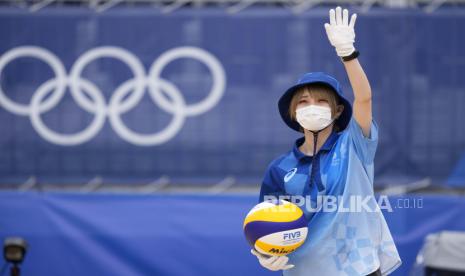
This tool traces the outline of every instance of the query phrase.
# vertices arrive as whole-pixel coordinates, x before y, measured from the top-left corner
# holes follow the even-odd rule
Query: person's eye
[[[299,99],[299,103],[306,103],[306,100],[305,99],[301,99],[300,101]]]
[[[319,99],[319,102],[327,103],[328,101],[324,99]]]

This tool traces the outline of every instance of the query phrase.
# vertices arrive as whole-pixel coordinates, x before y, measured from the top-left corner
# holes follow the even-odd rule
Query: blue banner
[[[245,196],[229,195],[219,196],[197,195],[144,195],[116,194],[16,193],[2,192],[0,196],[0,239],[10,236],[20,236],[28,240],[29,248],[23,267],[24,275],[163,275],[177,276],[194,275],[275,275],[260,266],[255,256],[251,255],[249,246],[243,235],[242,224],[246,213],[257,203],[257,196]],[[403,262],[402,266],[391,275],[397,276],[408,275],[417,254],[427,234],[445,230],[465,231],[464,197],[420,195],[389,197],[391,212],[384,212]]]
[[[0,120],[2,127],[0,138],[0,183],[22,183],[32,176],[45,183],[82,183],[98,176],[106,183],[147,183],[165,176],[175,183],[209,184],[229,177],[240,183],[258,183],[268,163],[289,149],[299,135],[286,127],[279,117],[276,104],[279,97],[299,76],[308,71],[326,71],[341,81],[347,95],[352,94],[344,68],[327,39],[323,25],[327,20],[327,9],[314,9],[297,16],[286,10],[270,8],[253,8],[237,14],[229,14],[219,9],[185,9],[166,15],[155,10],[136,8],[115,8],[101,14],[78,8],[52,8],[33,13],[12,8],[0,9]],[[380,126],[380,138],[376,161],[376,184],[403,183],[429,178],[435,183],[462,185],[465,181],[465,137],[464,118],[465,84],[462,47],[465,43],[465,15],[462,10],[444,9],[428,14],[419,11],[374,9],[367,13],[358,13],[356,46],[361,52],[360,59],[371,83],[374,99],[374,116]]]

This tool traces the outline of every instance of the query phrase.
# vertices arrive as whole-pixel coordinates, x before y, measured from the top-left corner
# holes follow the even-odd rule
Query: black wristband
[[[360,55],[359,51],[355,50],[353,53],[348,56],[344,57],[342,57],[343,62],[346,62],[356,58]]]

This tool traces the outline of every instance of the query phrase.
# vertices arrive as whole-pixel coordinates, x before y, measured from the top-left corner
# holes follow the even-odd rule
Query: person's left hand
[[[252,248],[251,253],[256,256],[260,264],[265,268],[272,271],[285,270],[293,268],[295,266],[292,264],[288,264],[289,257],[285,256],[266,256],[258,252],[254,249],[253,250]]]
[[[336,10],[332,9],[329,11],[330,23],[326,23],[324,24],[329,41],[334,46],[339,57],[345,57],[351,55],[355,50],[354,46],[355,38],[355,34],[354,27],[357,16],[355,13],[351,16],[350,23],[349,22],[349,14],[347,8],[341,11],[341,7],[337,7]]]

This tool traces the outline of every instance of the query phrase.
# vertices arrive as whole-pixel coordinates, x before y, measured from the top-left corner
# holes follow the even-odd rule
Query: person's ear
[[[344,109],[344,105],[337,105],[336,110],[335,119],[339,118],[339,117],[342,113]]]

